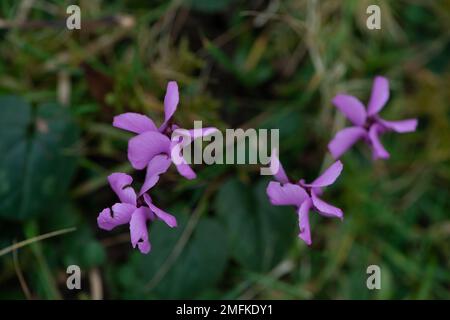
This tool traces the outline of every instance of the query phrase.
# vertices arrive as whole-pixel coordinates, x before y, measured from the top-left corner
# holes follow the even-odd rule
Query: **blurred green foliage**
[[[0,250],[22,240],[74,226],[76,231],[27,245],[14,252],[0,256],[0,298],[90,299],[94,298],[151,299],[155,298],[380,299],[448,299],[450,287],[450,113],[450,44],[450,1],[428,1],[242,0],[119,1],[81,0],[82,30],[70,31],[65,28],[66,8],[72,1],[29,1],[2,0],[0,6]],[[96,227],[97,213],[117,201],[105,178],[114,171],[132,172],[140,184],[144,175],[133,172],[126,159],[127,141],[131,135],[111,127],[112,116],[127,111],[142,112],[161,124],[163,116],[162,100],[167,80],[176,80],[180,87],[181,101],[175,119],[186,128],[200,118],[205,125],[221,128],[280,128],[280,158],[292,178],[311,180],[331,161],[325,150],[329,139],[347,123],[329,102],[337,92],[347,92],[367,101],[373,76],[381,73],[391,80],[391,98],[382,115],[387,119],[419,118],[418,132],[402,135],[384,135],[382,140],[392,157],[386,162],[373,162],[365,145],[358,145],[343,158],[344,170],[337,183],[327,190],[325,198],[345,211],[343,222],[311,214],[313,245],[308,247],[298,239],[295,209],[270,206],[264,193],[268,179],[260,176],[258,166],[194,166],[199,178],[193,181],[184,180],[171,169],[151,192],[156,203],[176,216],[180,226],[173,230],[158,221],[149,228],[152,252],[145,256],[131,248],[127,226],[106,233]],[[366,7],[374,1],[382,8],[382,30],[371,31],[366,28]],[[82,267],[82,291],[66,290],[66,267],[73,263]],[[373,263],[382,268],[382,289],[371,291],[366,288],[366,268]]]
[[[3,200],[0,206],[0,216],[11,219],[23,220],[50,209],[54,210],[59,203],[60,197],[64,195],[73,174],[76,163],[76,156],[74,150],[70,150],[78,139],[78,131],[71,119],[68,109],[54,104],[43,104],[34,108],[20,98],[10,96],[0,97],[1,138],[0,143],[0,152],[4,155],[0,163],[2,182],[0,196]]]

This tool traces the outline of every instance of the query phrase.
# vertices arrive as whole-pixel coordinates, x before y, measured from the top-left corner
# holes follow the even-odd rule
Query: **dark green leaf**
[[[76,165],[76,159],[74,151],[70,149],[78,139],[78,130],[71,120],[69,110],[56,104],[44,104],[34,109],[19,97],[3,96],[0,100],[0,151],[1,155],[0,164],[0,217],[16,220],[22,220],[51,209],[58,201],[67,188],[69,184]]]
[[[213,286],[221,277],[224,271],[227,259],[227,247],[226,238],[219,224],[211,218],[201,218],[192,236],[178,258],[165,275],[151,291],[151,296],[163,299],[182,299],[195,297]],[[173,230],[161,222],[156,222],[150,231],[152,250],[147,256],[136,252],[133,258],[134,275],[140,280],[135,284],[130,277],[130,270],[121,270],[122,278],[129,280],[123,285],[132,287],[130,291],[145,289],[145,284],[150,282],[158,272],[165,264],[167,259],[173,250],[187,224],[188,216],[184,215],[177,215],[178,227]]]
[[[273,267],[281,260],[296,238],[295,233],[296,224],[295,212],[292,208],[271,206],[265,192],[267,181],[260,182],[252,189],[235,180],[229,180],[220,190],[216,199],[216,210],[227,226],[226,233],[230,236],[231,253],[238,262],[250,270],[261,271],[266,271]]]

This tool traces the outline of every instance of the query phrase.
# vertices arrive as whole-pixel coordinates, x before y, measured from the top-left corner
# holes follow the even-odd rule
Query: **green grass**
[[[449,1],[376,1],[382,6],[382,30],[369,32],[365,25],[365,1],[303,0],[271,1],[150,1],[82,1],[82,31],[65,30],[65,9],[70,1],[37,1],[29,11],[20,6],[24,1],[4,0],[0,6],[0,18],[10,22],[25,14],[24,24],[0,30],[0,94],[18,95],[33,105],[58,101],[80,130],[79,139],[71,151],[77,160],[76,172],[66,192],[22,222],[0,218],[0,250],[22,240],[64,228],[77,227],[75,231],[18,249],[18,265],[10,252],[0,257],[0,299],[26,298],[18,279],[18,266],[33,298],[93,298],[90,282],[99,270],[105,298],[151,298],[384,299],[449,299],[450,279],[450,90]],[[158,223],[149,230],[153,251],[145,257],[131,248],[126,225],[110,233],[97,229],[96,215],[117,200],[107,185],[106,175],[115,171],[132,172],[126,157],[128,135],[111,127],[112,116],[126,111],[143,112],[160,124],[163,118],[162,101],[167,80],[177,80],[182,100],[176,115],[177,122],[191,128],[193,120],[201,119],[207,126],[228,127],[280,128],[280,157],[291,177],[314,178],[328,161],[325,148],[332,135],[346,123],[329,101],[338,92],[347,91],[367,102],[374,74],[387,75],[391,84],[391,99],[382,114],[386,119],[420,118],[417,133],[382,136],[392,159],[374,164],[366,147],[360,144],[343,158],[345,168],[339,180],[327,193],[327,199],[345,211],[343,222],[311,214],[313,244],[309,249],[296,236],[296,216],[294,208],[270,207],[265,201],[258,169],[231,165],[197,166],[198,180],[184,181],[173,169],[162,178],[152,194],[159,206],[175,214],[181,220],[179,230],[171,230]],[[69,264],[79,264],[83,271],[83,290],[73,293],[65,288],[66,269]],[[382,266],[382,290],[368,291],[366,268],[373,263]],[[0,168],[0,192],[7,181],[1,173],[11,168]],[[26,28],[31,21],[43,21],[40,28]],[[33,197],[37,190],[30,190],[28,196]],[[62,21],[55,27],[50,21]]]

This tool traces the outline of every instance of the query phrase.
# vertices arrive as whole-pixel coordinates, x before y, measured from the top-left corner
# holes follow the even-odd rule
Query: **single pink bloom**
[[[177,226],[176,218],[168,213],[156,207],[152,202],[151,197],[144,193],[143,197],[145,204],[138,204],[137,197],[134,189],[130,186],[133,180],[132,177],[124,173],[113,173],[108,178],[109,184],[119,198],[120,202],[113,205],[112,208],[106,208],[101,211],[97,219],[98,226],[102,229],[109,231],[120,225],[129,224],[130,230],[131,241],[133,248],[138,247],[141,252],[146,254],[151,250],[151,246],[148,235],[147,221],[152,221],[157,218],[165,222],[168,226],[173,227]]]
[[[179,100],[178,84],[174,81],[170,81],[167,86],[166,94],[164,100],[164,121],[158,129],[153,121],[148,117],[144,115],[136,113],[125,113],[114,117],[113,126],[122,129],[136,133],[138,135],[130,139],[128,146],[128,158],[134,169],[142,170],[147,167],[146,179],[139,193],[140,196],[156,184],[159,179],[159,175],[167,171],[172,161],[171,157],[172,151],[176,148],[180,148],[182,141],[181,136],[175,141],[171,141],[171,135],[174,130],[179,129],[177,125],[172,123],[173,116],[177,108]],[[187,179],[192,179],[196,178],[196,174],[181,156],[181,163],[175,163],[178,172]],[[192,141],[196,138],[211,134],[218,129],[210,127],[193,130],[186,130]]]
[[[343,168],[341,161],[337,161],[330,166],[327,170],[311,183],[306,183],[303,179],[295,183],[290,181],[285,172],[277,156],[273,154],[271,158],[272,163],[271,168],[278,168],[277,172],[272,172],[276,180],[270,182],[266,190],[268,196],[271,203],[278,206],[291,205],[296,207],[299,219],[299,237],[308,245],[312,245],[309,220],[309,212],[311,209],[326,217],[336,217],[342,219],[343,215],[342,210],[327,203],[320,198],[322,192],[322,188],[333,184],[340,174]],[[276,165],[272,165],[276,162]]]
[[[374,80],[371,96],[367,108],[367,112],[362,102],[354,96],[343,94],[338,94],[333,98],[332,103],[352,122],[354,126],[345,128],[338,132],[328,145],[329,150],[335,159],[339,158],[358,141],[362,139],[372,148],[373,159],[386,159],[390,156],[381,143],[379,139],[379,135],[389,131],[400,133],[412,132],[416,130],[418,119],[409,119],[397,121],[388,121],[383,119],[378,115],[389,99],[389,82],[385,77],[377,76]]]

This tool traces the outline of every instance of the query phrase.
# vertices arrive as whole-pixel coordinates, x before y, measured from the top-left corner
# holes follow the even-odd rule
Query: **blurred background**
[[[450,1],[427,1],[243,0],[101,1],[1,0],[0,7],[0,299],[167,299],[175,298],[265,299],[450,299],[450,107]],[[367,103],[374,75],[380,74],[390,78],[391,98],[381,115],[389,120],[419,117],[418,131],[408,134],[386,134],[381,138],[391,156],[390,160],[373,162],[368,148],[360,143],[343,157],[344,171],[335,185],[327,190],[325,199],[344,210],[345,220],[327,219],[311,212],[312,246],[308,248],[297,236],[297,215],[294,208],[270,206],[264,193],[269,178],[259,176],[259,166],[230,165],[194,166],[199,178],[188,182],[172,168],[150,192],[156,204],[176,216],[180,226],[173,230],[156,221],[149,229],[152,252],[146,256],[131,248],[127,225],[109,232],[98,229],[95,219],[101,210],[118,202],[106,179],[111,172],[132,173],[138,185],[143,182],[143,173],[133,171],[127,160],[127,141],[132,135],[111,126],[114,115],[129,111],[147,114],[158,124],[163,121],[163,94],[168,80],[176,80],[180,87],[181,102],[174,118],[183,126],[191,129],[194,119],[219,128],[280,128],[280,158],[292,179],[314,179],[331,161],[325,147],[336,131],[346,126],[346,121],[329,102],[337,92],[347,92]],[[66,268],[74,263],[82,269],[81,291],[66,289]],[[373,264],[381,267],[381,290],[366,289],[366,268]],[[66,29],[67,7],[77,3],[81,9],[81,30]],[[366,8],[373,3],[381,7],[381,30],[368,30]]]

